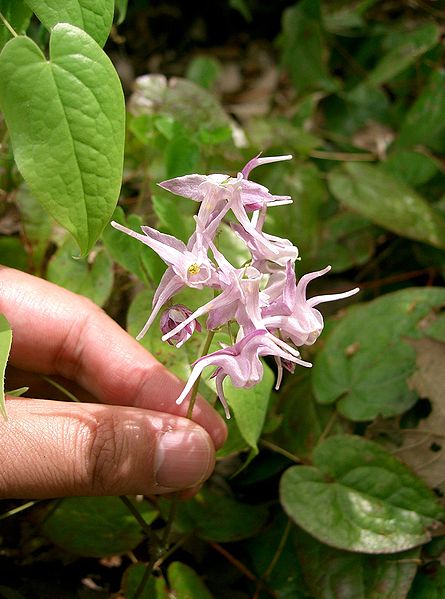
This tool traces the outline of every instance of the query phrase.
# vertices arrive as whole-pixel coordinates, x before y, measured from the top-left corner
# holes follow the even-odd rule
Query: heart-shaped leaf
[[[64,499],[46,521],[43,527],[44,534],[55,544],[72,553],[85,556],[99,557],[127,552],[131,550],[143,540],[143,534],[137,521],[118,497],[77,497]],[[158,513],[147,501],[137,507],[148,525],[155,519]]]
[[[31,8],[41,22],[49,29],[53,28],[58,23],[68,23],[82,29],[90,35],[99,45],[103,46],[108,37],[111,28],[114,12],[114,0],[65,0],[61,2],[57,0],[26,0],[26,4]]]
[[[313,387],[317,401],[325,404],[337,402],[337,408],[342,415],[354,421],[372,420],[378,416],[389,417],[403,413],[415,403],[418,395],[408,386],[407,379],[415,370],[416,356],[414,348],[405,338],[423,336],[426,319],[445,303],[445,290],[437,288],[411,288],[388,294],[365,305],[354,307],[336,327],[327,340],[316,360],[313,371]]]
[[[56,220],[72,233],[85,255],[92,246],[113,212],[120,191],[123,157],[125,109],[121,86],[114,67],[104,52],[88,34],[72,25],[60,24],[54,27],[50,40],[50,57],[48,61],[36,44],[29,38],[17,37],[8,42],[0,55],[0,103],[10,134],[16,163],[32,192]]]
[[[193,532],[203,539],[218,542],[230,542],[254,536],[262,527],[268,519],[268,510],[263,505],[251,505],[239,502],[228,496],[213,493],[205,487],[188,502],[180,502],[177,506],[175,518],[173,525],[174,529],[182,533]],[[167,516],[170,509],[170,502],[162,499],[159,504],[162,513]]]
[[[445,250],[445,218],[431,206],[419,194],[406,184],[387,173],[379,167],[355,163],[347,163],[340,167],[335,169],[328,175],[328,180],[331,191],[339,201],[376,223],[399,235],[427,243]]]
[[[380,446],[362,438],[349,435],[337,435],[329,438],[313,452],[313,466],[297,466],[289,468],[282,477],[280,487],[281,502],[285,511],[298,525],[325,544],[350,551],[369,553],[390,553],[402,551],[423,544],[430,539],[430,529],[445,519],[445,509],[440,506],[432,492],[405,466]]]

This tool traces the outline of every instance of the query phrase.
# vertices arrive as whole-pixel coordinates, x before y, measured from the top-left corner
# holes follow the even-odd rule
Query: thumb
[[[11,399],[7,400],[8,420],[0,422],[0,437],[2,441],[2,459],[0,467],[0,498],[43,498],[84,495],[157,494],[196,486],[210,476],[215,463],[215,452],[212,440],[203,428],[190,420],[169,414],[142,409],[94,404],[69,404],[61,402],[21,398]]]

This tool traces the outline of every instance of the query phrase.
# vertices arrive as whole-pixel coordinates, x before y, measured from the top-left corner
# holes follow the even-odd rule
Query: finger
[[[0,312],[5,314],[13,330],[13,342],[10,359],[14,366],[35,372],[60,375],[77,382],[101,401],[105,403],[136,406],[185,416],[187,409],[187,402],[178,407],[175,402],[184,385],[99,308],[88,300],[43,280],[9,268],[0,268]],[[226,428],[222,419],[205,400],[198,399],[193,414],[193,419],[209,431],[217,448],[222,445],[226,437]]]
[[[94,404],[68,404],[64,402],[10,398],[7,402],[9,418],[0,422],[0,435],[2,439],[2,459],[0,467],[0,498],[43,498],[73,496],[169,493],[175,490],[192,488],[208,478],[214,467],[215,454],[212,439],[201,426],[185,418],[142,409]]]

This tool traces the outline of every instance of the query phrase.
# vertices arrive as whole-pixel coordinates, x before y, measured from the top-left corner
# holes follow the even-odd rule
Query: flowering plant
[[[301,358],[298,347],[314,344],[323,329],[323,317],[315,307],[321,303],[348,297],[358,292],[358,288],[341,293],[306,298],[306,287],[311,280],[328,272],[330,267],[303,276],[297,284],[295,273],[295,263],[298,258],[298,250],[289,240],[266,234],[263,229],[268,208],[292,202],[290,197],[271,194],[267,188],[249,180],[250,172],[259,165],[291,159],[289,155],[272,157],[255,157],[246,164],[236,178],[223,174],[200,175],[195,174],[178,177],[162,182],[160,186],[178,195],[201,202],[196,218],[196,229],[186,244],[172,236],[161,233],[150,227],[142,226],[142,235],[116,222],[111,223],[115,228],[139,240],[155,251],[168,266],[154,295],[151,314],[137,338],[143,337],[164,305],[185,286],[197,289],[207,287],[214,290],[216,296],[193,312],[181,304],[168,307],[161,317],[162,340],[172,343],[175,339],[178,347],[186,342],[200,325],[196,319],[206,314],[208,332],[237,322],[238,329],[234,343],[199,358],[193,365],[193,369],[188,381],[177,400],[178,405],[183,402],[207,366],[213,366],[218,396],[229,419],[230,413],[223,387],[224,378],[229,377],[234,386],[248,388],[258,383],[263,375],[262,356],[274,356],[278,371],[276,390],[281,383],[283,367],[293,372],[296,364],[307,367],[312,365]],[[230,209],[238,222],[230,224],[236,235],[243,240],[250,253],[251,260],[241,268],[235,268],[216,247],[215,238],[220,224]]]

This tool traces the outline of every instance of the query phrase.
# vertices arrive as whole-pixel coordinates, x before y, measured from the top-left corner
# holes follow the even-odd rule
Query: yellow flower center
[[[191,275],[195,275],[199,273],[200,271],[200,267],[198,264],[194,263],[190,265],[187,270]]]

